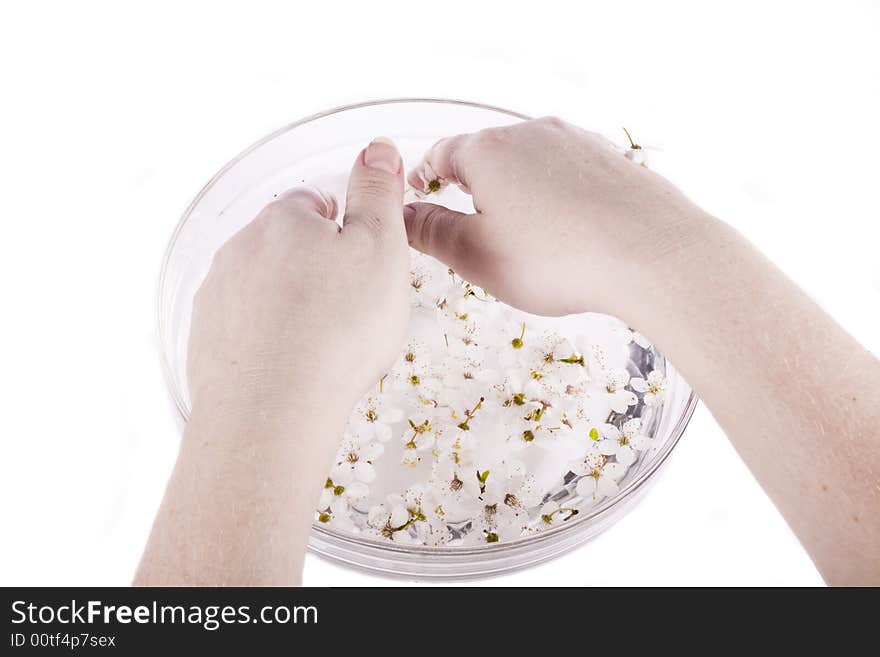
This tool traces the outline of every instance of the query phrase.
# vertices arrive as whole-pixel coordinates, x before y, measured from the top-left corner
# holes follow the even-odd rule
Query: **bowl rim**
[[[330,541],[340,541],[353,547],[379,548],[388,553],[442,557],[449,556],[463,557],[481,555],[501,556],[503,552],[518,551],[550,540],[564,532],[571,535],[579,529],[584,529],[638,492],[664,464],[679,441],[693,414],[700,399],[689,385],[690,392],[684,407],[671,430],[670,437],[644,470],[640,473],[612,498],[607,498],[570,524],[557,526],[536,534],[505,543],[490,544],[480,547],[397,545],[392,542],[347,534],[312,523],[311,533]],[[220,168],[203,186],[183,212],[168,242],[163,257],[157,291],[157,306],[160,355],[164,377],[181,419],[186,423],[189,415],[169,358],[169,345],[166,339],[165,301],[163,293],[170,261],[180,235],[195,209],[204,197],[229,170],[260,147],[285,133],[312,122],[340,113],[377,106],[403,104],[443,104],[487,110],[524,120],[534,118],[520,112],[481,102],[458,99],[427,97],[395,97],[345,104],[312,114],[287,124],[266,135],[246,148]],[[335,558],[312,546],[310,540],[309,549],[321,556]]]

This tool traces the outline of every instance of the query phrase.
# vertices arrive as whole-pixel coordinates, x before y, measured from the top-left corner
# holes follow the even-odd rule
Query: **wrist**
[[[727,225],[697,208],[658,220],[656,230],[650,231],[629,247],[619,261],[615,279],[621,284],[617,289],[611,288],[612,297],[606,300],[607,312],[617,316],[641,330],[653,317],[659,304],[668,303],[679,296],[687,297],[694,284],[705,278],[706,261],[716,261],[730,230]]]
[[[307,388],[286,391],[282,394],[255,392],[252,387],[240,386],[207,392],[195,398],[185,434],[185,440],[197,435],[200,444],[234,449],[245,448],[271,449],[278,454],[301,452],[303,446],[315,443],[328,444],[331,451],[336,448],[352,406],[346,395],[335,394],[331,387],[312,381]]]
[[[657,343],[674,325],[676,330],[686,330],[688,317],[701,301],[717,295],[718,290],[728,284],[726,264],[730,259],[735,259],[743,242],[738,232],[723,222],[703,211],[696,210],[670,223],[646,245],[642,251],[628,266],[628,278],[630,282],[616,309],[610,311]]]

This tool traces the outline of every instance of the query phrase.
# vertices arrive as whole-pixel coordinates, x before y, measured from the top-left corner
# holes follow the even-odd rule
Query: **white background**
[[[340,104],[390,96],[454,97],[482,101],[534,114],[555,114],[620,139],[623,124],[642,142],[663,148],[663,170],[703,206],[739,227],[876,354],[880,351],[880,279],[877,182],[880,165],[880,10],[875,2],[718,3],[407,2],[218,3],[4,3],[0,13],[0,267],[2,298],[0,381],[0,503],[2,510],[0,584],[124,584],[130,581],[174,456],[179,430],[160,373],[155,325],[155,283],[166,242],[187,202],[222,164],[261,136],[301,116]],[[658,483],[640,506],[594,543],[544,566],[491,580],[490,584],[818,584],[822,581],[789,530],[740,461],[705,408],[700,408]],[[308,557],[304,582],[313,585],[378,584],[388,582]]]

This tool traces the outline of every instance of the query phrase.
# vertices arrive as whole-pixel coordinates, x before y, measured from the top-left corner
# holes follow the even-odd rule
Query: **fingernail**
[[[416,212],[415,208],[414,208],[409,205],[404,205],[403,210],[403,214],[404,220],[408,222],[415,218]]]
[[[389,139],[385,137],[378,137],[372,141],[364,151],[364,163],[367,167],[386,171],[393,174],[399,173],[401,169],[402,163],[401,157],[394,143]]]

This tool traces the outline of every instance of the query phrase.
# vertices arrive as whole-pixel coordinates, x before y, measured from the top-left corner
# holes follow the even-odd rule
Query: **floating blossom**
[[[348,512],[349,507],[360,509],[369,496],[369,488],[365,483],[355,480],[351,470],[341,469],[335,470],[336,478],[327,478],[319,499],[318,508],[322,510],[329,510],[332,514],[339,516]]]
[[[388,497],[388,503],[374,506],[369,509],[367,523],[372,530],[369,534],[378,537],[386,538],[401,543],[412,543],[412,538],[409,529],[420,517],[414,516],[406,506],[402,497],[393,495]]]
[[[526,345],[530,343],[532,337],[525,321],[509,321],[501,331],[502,340],[498,354],[499,362],[503,368],[508,369],[519,367],[530,367],[528,361],[533,352],[531,348],[526,349]]]
[[[647,375],[647,379],[637,378],[632,379],[631,384],[633,389],[643,393],[643,401],[648,406],[653,406],[662,402],[665,391],[666,380],[662,373],[654,369]]]
[[[583,385],[577,386],[567,386],[566,391],[555,399],[555,406],[559,409],[561,423],[571,429],[572,433],[578,435],[588,432],[593,425],[587,405],[589,398]]]
[[[455,458],[441,460],[435,463],[428,483],[432,490],[438,505],[443,509],[447,520],[453,522],[459,522],[473,517],[483,502],[479,500],[481,484],[476,475],[477,470],[457,462]]]
[[[424,545],[488,545],[502,543],[569,522],[582,507],[615,493],[628,468],[651,443],[642,433],[640,420],[628,418],[639,398],[632,390],[642,387],[646,405],[663,390],[663,378],[630,379],[627,369],[633,343],[650,350],[640,334],[609,317],[606,332],[567,333],[568,322],[555,323],[510,309],[432,258],[413,252],[410,275],[413,336],[392,368],[355,407],[315,515],[316,523],[379,540]],[[397,485],[406,489],[385,495]],[[589,321],[603,327],[602,318]]]
[[[629,407],[637,404],[638,400],[637,396],[631,391],[626,388],[630,381],[630,376],[628,372],[621,368],[616,368],[608,371],[604,378],[605,385],[606,399],[611,409],[618,413],[625,413]]]
[[[371,483],[376,477],[373,461],[382,455],[384,448],[383,444],[378,442],[362,443],[349,437],[344,440],[337,454],[337,461],[331,471],[331,478],[340,481],[358,481],[367,484]]]
[[[626,422],[619,428],[611,424],[604,424],[599,431],[603,438],[598,443],[599,452],[606,456],[613,456],[618,463],[625,466],[629,466],[637,460],[637,452],[649,449],[651,445],[650,438],[639,433],[641,425],[640,419],[635,418]]]
[[[439,263],[434,259],[411,248],[410,288],[412,304],[418,308],[434,309],[444,299],[449,295],[451,290],[459,285],[452,271]]]
[[[442,367],[444,374],[441,381],[443,386],[436,396],[437,401],[442,405],[446,405],[459,409],[486,394],[487,387],[500,383],[501,375],[495,370],[484,366],[486,354],[482,351],[476,351],[471,353],[458,352],[445,358]]]
[[[434,398],[441,387],[440,381],[436,378],[429,352],[425,344],[418,341],[410,341],[407,345],[388,377],[392,380],[392,388],[396,391],[423,404],[427,404]]]
[[[601,454],[596,457],[588,457],[577,467],[575,474],[583,475],[576,485],[576,493],[587,499],[600,500],[608,496],[616,495],[619,491],[618,483],[626,473],[626,467],[620,463],[607,461]]]
[[[426,416],[420,416],[418,420],[407,419],[409,426],[404,432],[402,439],[404,450],[423,451],[429,449],[434,445],[437,438],[443,429],[443,425],[435,420],[432,413]]]
[[[650,341],[645,336],[635,329],[628,326],[626,326],[618,331],[622,336],[625,341],[626,346],[633,344],[637,345],[643,349],[650,349],[651,345]]]
[[[518,414],[512,416],[507,422],[508,432],[508,446],[515,451],[534,445],[548,447],[555,442],[556,434],[571,432],[570,428],[563,424],[560,410],[541,401],[531,401],[515,409]]]
[[[383,390],[367,396],[357,404],[349,421],[349,426],[353,434],[358,436],[359,440],[366,442],[375,439],[381,442],[386,442],[393,436],[392,426],[403,419],[403,412],[391,402],[387,393]],[[379,387],[384,388],[384,380]]]
[[[395,384],[395,388],[399,390],[417,386],[421,380],[430,378],[432,371],[430,354],[425,344],[416,340],[410,340],[405,346],[402,354],[392,369],[390,375]]]
[[[521,506],[499,502],[493,502],[489,504],[484,504],[480,512],[473,521],[473,528],[464,544],[483,543],[489,544],[513,540],[520,537],[528,524],[529,518],[528,514]]]

